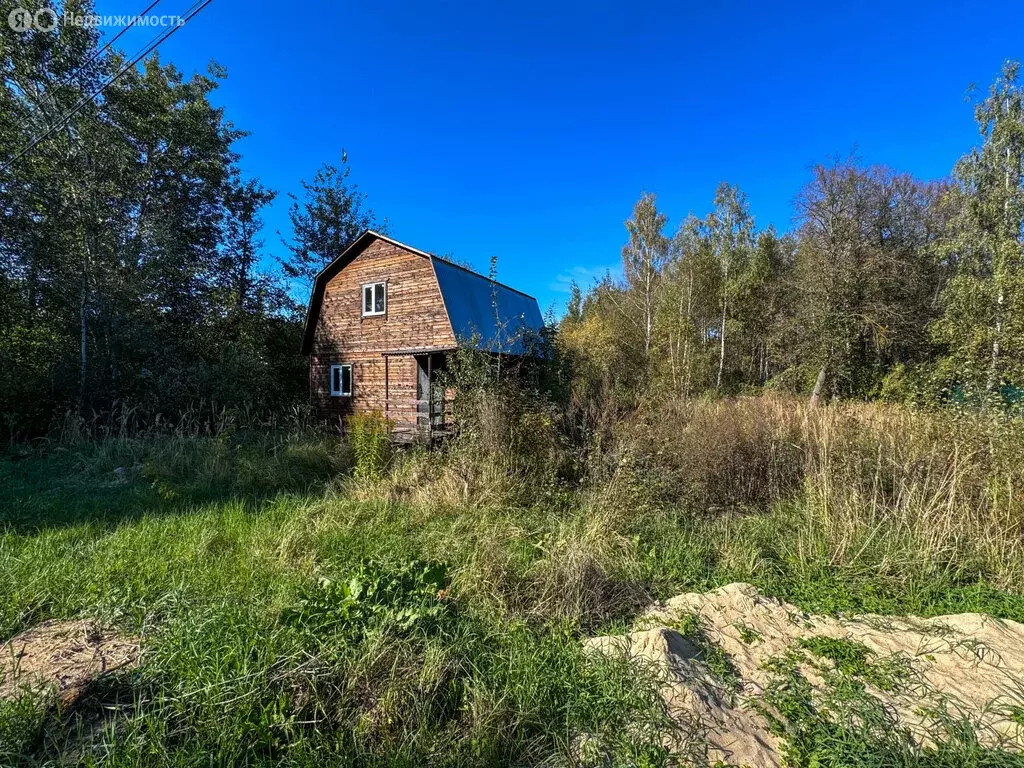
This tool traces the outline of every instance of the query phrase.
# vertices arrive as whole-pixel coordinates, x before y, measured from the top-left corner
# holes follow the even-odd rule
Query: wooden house
[[[314,281],[303,334],[302,351],[310,356],[310,385],[312,405],[322,415],[330,418],[377,411],[387,417],[398,435],[421,436],[444,430],[444,394],[436,383],[438,374],[446,368],[449,353],[463,346],[504,355],[523,355],[544,323],[535,298],[459,265],[372,231],[365,231],[319,273]]]

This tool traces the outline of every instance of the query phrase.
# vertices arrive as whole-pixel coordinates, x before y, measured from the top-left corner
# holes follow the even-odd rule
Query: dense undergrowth
[[[145,650],[141,669],[104,681],[70,712],[44,714],[27,699],[0,705],[0,763],[35,764],[49,759],[88,764],[573,765],[588,751],[620,766],[672,763],[661,744],[668,720],[653,675],[619,661],[585,656],[579,638],[624,627],[653,600],[742,580],[812,611],[941,614],[975,610],[1024,622],[1020,422],[852,403],[813,410],[784,399],[746,398],[729,401],[689,401],[643,410],[583,447],[562,437],[553,413],[524,401],[498,408],[482,398],[472,427],[440,452],[410,451],[388,456],[310,431],[227,430],[214,437],[138,437],[51,444],[14,453],[0,465],[0,638],[53,617],[93,616],[142,637]],[[848,752],[838,751],[824,715],[804,707],[790,758],[795,765],[948,765],[947,753],[981,765],[1011,764],[1012,756],[946,749],[928,757],[865,733]],[[785,693],[799,698],[798,680]]]

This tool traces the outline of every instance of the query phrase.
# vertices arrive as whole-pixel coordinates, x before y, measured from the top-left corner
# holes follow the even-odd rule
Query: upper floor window
[[[377,283],[363,285],[362,316],[382,315],[386,313],[387,298],[386,297],[386,282],[379,282]]]

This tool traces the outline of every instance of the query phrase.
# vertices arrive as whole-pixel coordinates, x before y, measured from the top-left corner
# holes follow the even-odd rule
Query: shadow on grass
[[[349,470],[350,461],[336,441],[267,444],[265,440],[194,439],[187,442],[141,442],[111,448],[101,443],[44,453],[39,451],[0,459],[0,533],[29,534],[60,527],[86,524],[111,527],[147,516],[181,514],[212,503],[240,501],[253,506],[286,492],[314,492]]]
[[[113,674],[92,681],[68,704],[61,704],[54,696],[26,691],[16,699],[0,700],[0,719],[5,743],[0,744],[0,760],[5,765],[80,765],[93,764],[93,760],[118,734],[136,711],[139,702],[151,698],[155,691],[139,689],[135,673]]]

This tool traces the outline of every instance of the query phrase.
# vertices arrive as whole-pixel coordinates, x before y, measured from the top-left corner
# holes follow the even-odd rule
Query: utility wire
[[[65,127],[74,115],[132,68],[141,60],[165,41],[186,23],[212,2],[212,0],[200,0],[189,9],[179,24],[171,27],[154,38],[142,51],[137,54],[106,82],[91,93],[83,98],[65,114],[60,117],[56,123],[8,160],[0,169],[0,173],[6,172],[16,161],[25,155],[57,131]]]
[[[161,0],[155,0],[139,14],[133,17],[128,25],[124,27],[109,41],[101,48],[93,52],[93,54],[70,74],[60,78],[56,84],[57,87],[68,85],[89,66],[98,61],[99,57],[106,51],[142,17],[147,15]],[[30,120],[26,120],[19,127],[19,133],[28,131]],[[56,105],[55,95],[50,94],[47,98]]]
[[[61,84],[67,84],[76,77],[97,60],[105,52],[141,18],[149,14],[153,9],[161,0],[154,0],[151,4],[139,14],[133,17],[128,25],[125,26],[101,48],[94,52],[93,55],[72,72],[70,75],[63,78]]]

